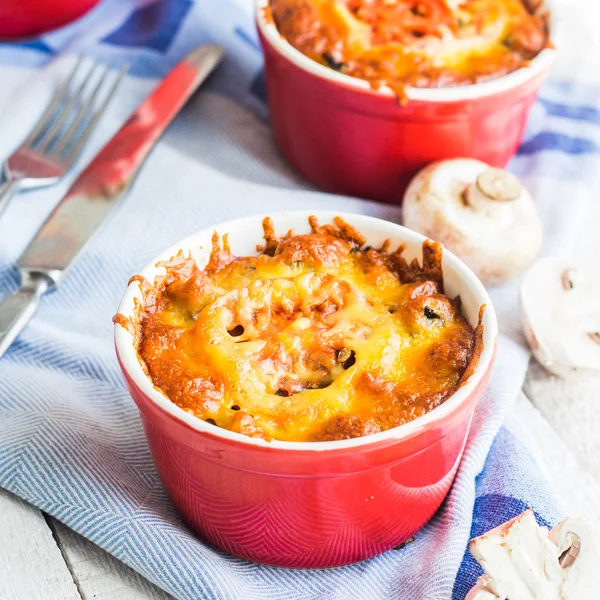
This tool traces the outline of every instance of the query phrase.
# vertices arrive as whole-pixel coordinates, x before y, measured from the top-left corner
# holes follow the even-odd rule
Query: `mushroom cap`
[[[567,261],[556,257],[540,259],[530,269],[524,279],[521,289],[521,316],[525,335],[535,357],[548,371],[560,376],[566,376],[578,369],[589,369],[600,370],[600,276],[590,273],[576,272]]]
[[[434,163],[419,172],[410,183],[405,194],[403,204],[403,224],[408,227],[442,243],[464,261],[486,285],[496,285],[507,281],[517,275],[533,261],[541,246],[542,230],[532,197],[514,175],[474,159],[454,159]]]

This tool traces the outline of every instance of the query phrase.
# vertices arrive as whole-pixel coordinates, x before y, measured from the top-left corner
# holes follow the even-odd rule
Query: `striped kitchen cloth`
[[[183,526],[164,493],[151,460],[136,407],[126,391],[113,350],[111,320],[129,277],[162,249],[197,230],[237,216],[269,211],[316,208],[364,213],[398,222],[399,208],[317,192],[284,163],[276,151],[269,130],[260,50],[257,44],[250,0],[106,0],[76,24],[30,41],[0,45],[0,155],[3,159],[24,135],[66,67],[60,56],[82,52],[109,64],[131,63],[131,72],[81,163],[89,159],[151,88],[188,51],[201,42],[216,42],[226,47],[227,59],[205,89],[192,99],[154,151],[118,215],[96,234],[58,292],[46,297],[37,316],[0,364],[0,485],[56,517],[179,599],[353,599],[462,600],[481,571],[465,551],[469,539],[533,506],[540,522],[553,525],[563,513],[529,450],[528,436],[510,408],[521,389],[529,358],[519,333],[516,283],[493,291],[503,333],[489,389],[476,412],[472,430],[454,486],[442,508],[410,545],[358,564],[329,571],[280,570],[246,562],[206,545]],[[595,30],[600,8],[594,1],[575,0],[558,6],[564,22],[561,59],[533,111],[524,143],[511,166],[537,197],[546,232],[544,253],[567,253],[593,193],[600,166],[600,89],[592,74],[599,72],[600,42]],[[70,184],[69,178],[58,187],[15,198],[0,222],[0,297],[13,291],[17,285],[16,259],[45,216]]]

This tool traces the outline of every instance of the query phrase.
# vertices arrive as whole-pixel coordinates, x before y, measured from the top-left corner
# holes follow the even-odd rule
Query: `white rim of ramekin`
[[[498,78],[479,83],[453,87],[431,88],[420,88],[408,87],[405,92],[408,100],[431,102],[454,102],[479,99],[508,91],[529,81],[550,67],[556,56],[556,49],[560,33],[556,24],[555,10],[550,10],[550,26],[551,38],[555,48],[546,48],[533,59],[528,66]],[[367,81],[338,72],[314,61],[293,47],[278,31],[274,23],[266,19],[264,10],[269,4],[271,0],[256,0],[256,19],[258,27],[268,42],[284,57],[305,71],[320,78],[378,96],[390,97],[395,96],[395,92],[385,86],[377,90],[372,89]],[[552,9],[554,2],[545,2]]]
[[[444,248],[443,262],[454,269],[460,277],[474,292],[478,305],[486,304],[483,320],[483,338],[484,348],[475,371],[465,384],[443,403],[426,414],[410,422],[379,433],[352,439],[322,442],[294,442],[277,440],[267,441],[216,427],[185,411],[170,400],[163,392],[156,388],[142,367],[132,334],[119,324],[115,324],[115,340],[116,350],[124,368],[138,388],[160,408],[170,415],[203,434],[208,434],[225,440],[257,447],[294,451],[330,451],[357,448],[390,440],[398,441],[413,436],[443,420],[469,398],[491,367],[498,335],[498,325],[495,311],[487,291],[472,271],[455,255]],[[222,233],[234,227],[238,230],[248,224],[256,227],[266,215],[276,219],[293,216],[299,225],[306,225],[309,216],[315,215],[323,222],[330,222],[334,217],[339,216],[357,228],[375,225],[385,237],[390,237],[396,245],[401,239],[421,246],[426,237],[395,223],[363,215],[333,211],[290,211],[250,216],[226,222],[200,231],[175,244],[153,259],[139,274],[152,282],[161,269],[155,264],[171,259],[182,248],[209,246],[212,234],[216,227]],[[138,281],[129,285],[117,311],[126,317],[135,317],[135,299],[141,299],[141,292]]]

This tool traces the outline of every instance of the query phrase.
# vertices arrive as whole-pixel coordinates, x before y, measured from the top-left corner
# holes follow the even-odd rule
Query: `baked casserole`
[[[542,0],[271,0],[266,13],[275,23],[279,32],[291,45],[310,58],[337,71],[368,81],[375,89],[385,85],[403,97],[405,87],[443,87],[470,84],[496,78],[525,66],[546,47],[550,47],[547,12]]]
[[[399,426],[429,412],[450,397],[475,369],[483,345],[481,323],[473,329],[461,312],[460,299],[444,296],[441,245],[428,240],[423,245],[423,262],[405,260],[402,246],[393,250],[387,242],[379,249],[366,246],[362,234],[340,218],[322,226],[313,217],[309,219],[312,233],[297,235],[291,231],[278,237],[269,218],[263,221],[265,243],[257,248],[257,256],[234,257],[225,234],[222,241],[215,232],[209,262],[202,268],[192,257],[181,253],[161,265],[166,272],[151,284],[137,275],[144,296],[134,325],[119,314],[114,319],[134,334],[140,360],[155,386],[179,407],[211,424],[250,436],[287,441],[326,441],[360,437]]]

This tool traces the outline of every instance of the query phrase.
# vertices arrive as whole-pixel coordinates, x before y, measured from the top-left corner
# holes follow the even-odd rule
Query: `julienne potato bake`
[[[166,272],[152,284],[137,275],[143,294],[135,325],[119,314],[114,319],[134,333],[141,362],[157,388],[181,408],[214,425],[253,437],[291,441],[331,441],[368,435],[406,423],[430,411],[450,397],[474,370],[483,347],[481,322],[474,331],[461,312],[460,299],[451,299],[443,294],[442,246],[430,241],[424,242],[422,266],[416,259],[409,263],[403,257],[403,245],[392,252],[388,241],[379,249],[368,247],[362,234],[338,217],[331,225],[321,225],[311,216],[311,234],[277,236],[269,218],[263,222],[265,245],[257,247],[258,256],[235,257],[231,252],[226,234],[221,241],[215,232],[209,263],[201,269],[192,257],[180,253],[162,265]]]
[[[405,87],[442,87],[469,84],[500,77],[524,66],[546,47],[550,46],[546,11],[542,0],[271,0],[266,15],[273,19],[281,35],[306,56],[337,71],[368,81],[375,88],[386,85],[402,96]]]

